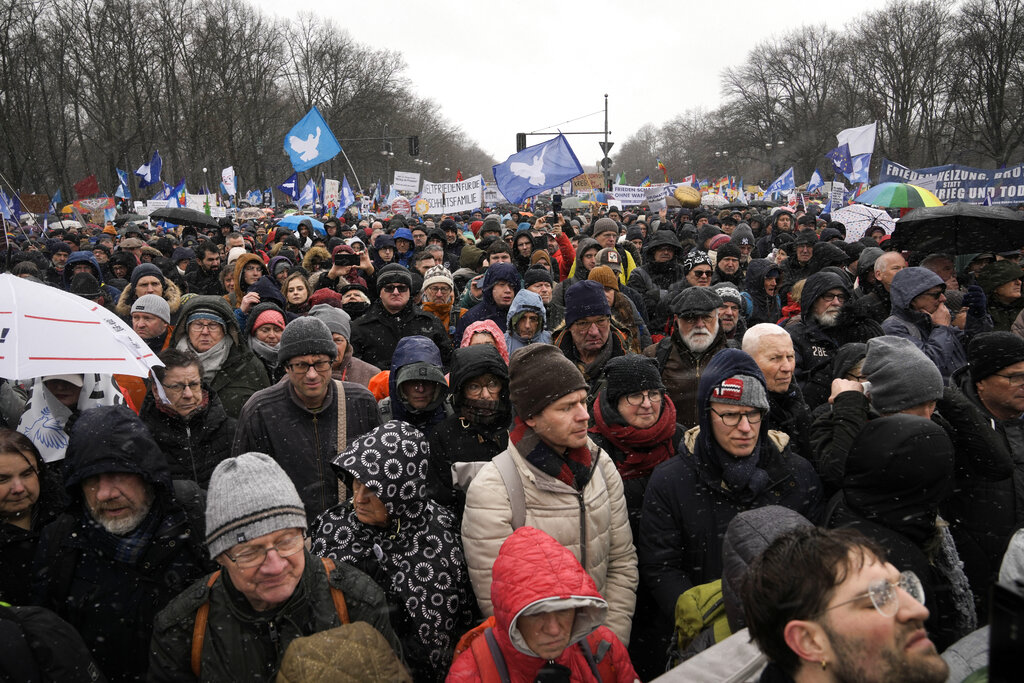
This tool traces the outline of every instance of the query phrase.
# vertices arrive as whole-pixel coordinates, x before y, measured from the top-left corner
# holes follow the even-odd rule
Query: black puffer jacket
[[[452,509],[460,522],[465,503],[465,485],[484,464],[506,448],[508,443],[508,428],[511,418],[511,407],[508,383],[508,369],[496,348],[489,345],[476,345],[457,349],[453,355],[451,372],[449,377],[455,414],[448,417],[436,427],[429,437],[429,455],[427,469],[427,494],[433,500]],[[495,416],[486,416],[488,422],[466,417],[469,413],[463,392],[468,381],[485,374],[494,375],[504,383]],[[452,470],[453,466],[466,477],[462,486],[455,486]]]
[[[184,418],[171,410],[158,407],[152,392],[148,392],[140,412],[140,417],[147,427],[166,458],[172,479],[186,479],[194,481],[205,490],[217,464],[229,456],[237,420],[227,415],[216,393],[211,389],[204,387],[206,405]]]
[[[56,612],[78,630],[104,674],[112,681],[143,681],[147,672],[149,643],[156,614],[173,598],[212,567],[203,545],[201,505],[192,505],[190,516],[175,497],[166,460],[137,416],[123,405],[84,411],[74,427],[66,457],[66,489],[72,501],[67,513],[43,530],[35,563],[34,602]],[[149,537],[128,559],[122,537],[112,535],[93,521],[83,502],[83,482],[91,476],[114,472],[138,474],[154,489],[155,497],[150,513],[135,530]]]
[[[391,358],[400,339],[407,336],[418,335],[428,337],[436,344],[441,355],[442,361],[446,366],[450,361],[452,342],[445,327],[437,317],[416,307],[411,301],[402,309],[394,314],[387,312],[379,298],[373,302],[365,313],[352,322],[350,343],[353,347],[355,357],[384,370],[390,369]]]

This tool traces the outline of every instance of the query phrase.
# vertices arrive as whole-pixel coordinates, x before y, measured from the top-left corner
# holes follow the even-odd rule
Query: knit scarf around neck
[[[231,349],[232,340],[230,336],[226,335],[222,340],[203,353],[198,351],[189,343],[187,336],[182,338],[177,346],[178,350],[191,351],[196,354],[202,363],[203,371],[202,380],[206,383],[211,383],[221,368]]]
[[[513,428],[509,435],[509,440],[529,463],[543,472],[580,491],[588,484],[591,475],[593,462],[591,453],[587,446],[566,450],[563,454],[558,454],[539,437],[520,417],[516,417]]]
[[[675,454],[675,445],[672,440],[676,429],[676,409],[670,398],[665,395],[660,417],[655,424],[647,428],[638,428],[615,420],[618,414],[608,401],[606,392],[602,391],[600,399],[594,404],[595,426],[590,428],[591,433],[599,433],[606,437],[616,448],[626,454],[625,460],[615,462],[620,475],[625,480],[638,478],[649,475],[655,466]]]
[[[765,437],[759,438],[754,450],[749,456],[735,457],[723,450],[711,436],[709,425],[708,433],[702,428],[698,436],[695,450],[697,459],[701,463],[700,472],[706,483],[714,489],[723,489],[731,496],[743,502],[752,502],[771,485],[771,478],[765,470],[758,467],[764,445]]]

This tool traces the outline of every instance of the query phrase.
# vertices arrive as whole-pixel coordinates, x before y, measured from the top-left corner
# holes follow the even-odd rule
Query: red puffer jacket
[[[604,657],[610,659],[615,675],[614,681],[604,680],[603,683],[632,683],[639,680],[632,666],[626,648],[609,629],[601,625],[607,612],[607,604],[588,575],[572,553],[547,534],[531,527],[523,527],[516,530],[503,544],[494,565],[491,591],[496,623],[494,634],[505,659],[512,683],[531,683],[546,660],[532,654],[518,630],[516,622],[525,609],[539,602],[554,602],[553,610],[575,607],[576,615],[570,644],[554,662],[570,668],[572,682],[590,683],[598,681],[578,644],[594,631],[611,645]],[[447,678],[448,683],[478,682],[484,680],[471,647],[456,658]]]

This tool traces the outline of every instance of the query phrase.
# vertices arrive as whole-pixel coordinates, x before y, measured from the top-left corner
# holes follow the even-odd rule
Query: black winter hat
[[[605,375],[607,379],[607,396],[611,405],[615,406],[620,398],[627,395],[647,390],[665,390],[657,363],[655,359],[636,354],[631,354],[610,359],[605,366]]]
[[[333,361],[337,356],[337,348],[333,340],[331,331],[323,321],[314,317],[305,316],[294,319],[286,325],[285,329],[281,336],[278,348],[278,364],[283,365],[296,356],[319,354],[327,355]]]
[[[155,265],[151,263],[142,263],[134,268],[131,273],[131,279],[130,283],[133,290],[141,278],[147,276],[152,276],[157,278],[161,283],[162,287],[166,288],[167,284],[166,279],[162,271]]]
[[[413,282],[411,274],[409,270],[400,264],[389,264],[378,270],[377,285],[378,294],[386,284],[404,284],[412,289]]]
[[[524,283],[524,289],[539,282],[546,282],[553,285],[554,281],[551,272],[543,266],[539,265],[534,265],[526,270],[523,277]]]
[[[672,313],[678,316],[684,316],[690,314],[706,314],[718,309],[723,303],[721,296],[709,287],[687,287],[672,301],[671,308]]]
[[[1011,332],[1001,331],[980,334],[973,338],[968,347],[968,359],[972,382],[978,382],[1002,370],[1007,367],[1024,361],[1024,339]]]
[[[731,257],[739,259],[741,257],[741,253],[739,247],[732,243],[728,243],[717,248],[717,260],[719,263],[722,259]]]

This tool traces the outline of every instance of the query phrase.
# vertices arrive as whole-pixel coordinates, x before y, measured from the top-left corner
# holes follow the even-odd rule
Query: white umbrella
[[[152,367],[163,365],[144,341],[123,321],[107,309],[79,296],[8,274],[1,274],[0,279],[0,376],[17,381],[49,375],[85,373],[123,374],[147,377]]]
[[[851,243],[861,239],[869,228],[876,226],[882,227],[886,234],[891,234],[895,227],[895,220],[885,211],[860,204],[853,204],[836,210],[831,213],[831,220],[843,223],[846,228],[846,242]]]
[[[701,205],[710,208],[718,208],[730,203],[727,197],[721,194],[716,193],[714,194],[704,194],[701,198]]]

